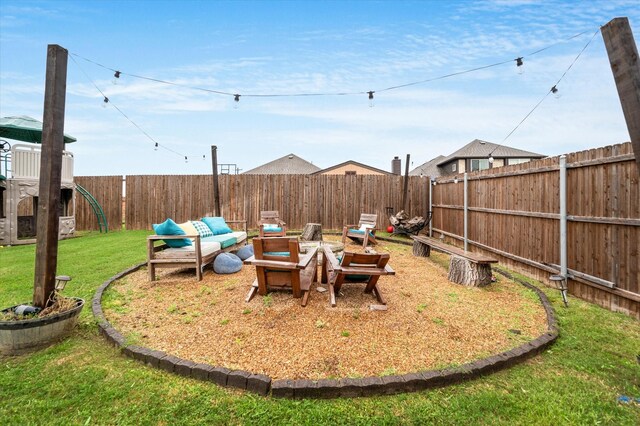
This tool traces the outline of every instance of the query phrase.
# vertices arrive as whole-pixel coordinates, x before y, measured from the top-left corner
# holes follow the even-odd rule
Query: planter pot
[[[74,327],[78,317],[84,305],[84,300],[79,298],[75,298],[76,304],[71,310],[42,318],[13,321],[0,321],[0,354],[7,355],[15,355],[24,353],[39,349],[60,340],[68,335]],[[2,310],[7,312],[15,308],[16,306]]]

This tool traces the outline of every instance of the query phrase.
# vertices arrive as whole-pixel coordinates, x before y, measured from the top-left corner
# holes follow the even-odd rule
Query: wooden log
[[[322,241],[323,237],[322,232],[322,225],[319,223],[307,223],[304,227],[300,239],[303,241]]]
[[[459,256],[452,255],[450,261],[448,279],[453,282],[467,286],[481,287],[490,284],[492,275],[490,264],[478,264]]]
[[[414,241],[413,246],[413,255],[419,257],[429,257],[430,255],[430,251],[431,247],[418,241]]]

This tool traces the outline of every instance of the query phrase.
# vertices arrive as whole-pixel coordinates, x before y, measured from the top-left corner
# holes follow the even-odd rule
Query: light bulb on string
[[[203,161],[204,161],[206,157],[205,156],[204,154],[202,157]]]
[[[558,99],[562,96],[558,89],[557,88],[555,84],[551,89],[551,93],[553,94],[556,99]]]
[[[518,74],[523,74],[525,70],[524,71],[523,57],[519,57],[515,59],[516,63],[517,69]]]
[[[455,184],[459,183],[458,182],[458,178],[459,177],[455,176],[454,181]]]
[[[491,155],[493,154],[490,154],[488,160],[489,163],[492,164],[493,164],[494,160],[493,156]]]
[[[185,163],[188,163],[188,159],[186,155],[184,158],[185,159]]]
[[[234,104],[233,108],[236,109],[238,109],[239,108],[240,94],[234,94]]]
[[[368,91],[369,107],[373,107],[375,106],[374,97],[374,91]]]
[[[117,86],[121,73],[120,71],[115,71],[113,79],[112,78],[112,83]]]
[[[155,142],[154,151],[158,151],[158,144],[159,143]]]
[[[105,96],[103,100],[102,108],[103,106],[103,108],[107,108],[107,105],[109,101],[108,97]]]

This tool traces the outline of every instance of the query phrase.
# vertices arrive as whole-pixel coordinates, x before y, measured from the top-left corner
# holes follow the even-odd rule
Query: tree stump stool
[[[450,261],[448,279],[453,282],[467,286],[483,287],[491,283],[492,274],[491,269],[491,265],[488,263],[475,263],[468,259],[456,255],[452,255]]]
[[[307,223],[304,227],[300,239],[302,241],[322,241],[323,237],[322,232],[322,225],[318,223]]]

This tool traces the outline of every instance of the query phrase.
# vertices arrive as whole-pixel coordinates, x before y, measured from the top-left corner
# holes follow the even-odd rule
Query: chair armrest
[[[305,269],[309,264],[312,259],[316,256],[316,251],[314,250],[309,250],[306,254],[299,259],[299,263],[298,264],[301,269]]]
[[[275,269],[289,270],[293,270],[300,269],[299,263],[295,263],[291,262],[283,261],[268,260],[256,259],[252,257],[244,261],[245,264],[249,264],[255,266],[270,268]]]
[[[323,254],[324,258],[327,262],[331,264],[331,269],[334,270],[340,269],[340,263],[337,259],[331,248],[324,246],[323,247]]]
[[[395,271],[387,264],[386,266],[385,264],[385,271],[387,274],[388,275],[395,275]]]

